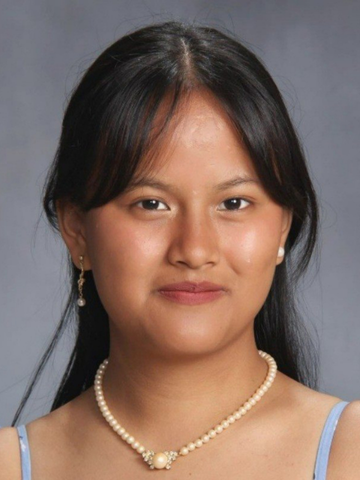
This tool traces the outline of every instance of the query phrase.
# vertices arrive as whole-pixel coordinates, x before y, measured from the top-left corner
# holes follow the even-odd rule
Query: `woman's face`
[[[122,194],[102,207],[91,210],[84,217],[81,224],[81,237],[85,243],[67,241],[74,262],[79,265],[78,256],[85,253],[85,269],[91,268],[100,298],[110,318],[111,341],[136,349],[162,355],[204,354],[218,350],[253,329],[254,318],[264,303],[269,291],[276,267],[283,259],[277,255],[279,247],[284,246],[291,222],[291,214],[273,201],[261,186],[250,159],[215,100],[208,95],[198,93],[193,95],[179,122],[166,139],[152,164],[151,179],[169,185],[167,189],[150,186],[139,186]],[[158,289],[163,285],[183,281],[207,281],[222,285],[226,291],[215,300],[193,305],[180,303],[163,296]],[[219,188],[237,177],[253,179],[245,183]]]

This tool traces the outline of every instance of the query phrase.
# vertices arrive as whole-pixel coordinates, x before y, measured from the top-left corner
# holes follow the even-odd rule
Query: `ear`
[[[285,244],[291,227],[293,216],[293,211],[290,209],[284,207],[282,211],[282,225],[280,241],[279,247],[283,247],[285,250]],[[285,253],[284,256],[278,256],[277,258],[276,265],[279,265],[284,259]]]
[[[84,255],[84,271],[91,268],[89,259],[87,253],[85,230],[85,213],[80,211],[79,208],[67,201],[56,200],[56,208],[59,227],[62,237],[67,247],[72,258],[73,263],[80,269],[80,264],[79,259],[80,255]]]

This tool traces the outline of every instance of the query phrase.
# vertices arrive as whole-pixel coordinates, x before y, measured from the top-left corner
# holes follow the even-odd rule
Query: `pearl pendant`
[[[168,451],[155,453],[154,451],[148,450],[142,453],[145,462],[149,465],[150,469],[164,469],[162,468],[170,469],[173,461],[178,457],[178,453],[173,451]]]
[[[77,300],[77,304],[82,307],[83,306],[87,303],[86,302],[84,298],[80,298]]]

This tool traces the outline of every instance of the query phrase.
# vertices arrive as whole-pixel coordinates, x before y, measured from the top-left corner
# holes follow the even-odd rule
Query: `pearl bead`
[[[133,449],[137,449],[140,445],[141,444],[137,441],[134,441],[132,444]]]
[[[194,443],[190,442],[187,446],[188,450],[191,451],[195,450],[196,447]]]
[[[210,438],[208,435],[204,434],[201,438],[202,442],[205,443],[209,442]]]
[[[217,425],[215,428],[216,433],[221,433],[223,431],[223,427],[221,425]]]
[[[180,450],[180,454],[182,455],[186,455],[190,452],[189,451],[187,447],[182,447]]]
[[[141,445],[137,448],[137,452],[141,454],[145,451],[145,447]]]
[[[203,444],[202,440],[198,439],[195,441],[195,446],[198,448],[200,448]]]
[[[213,429],[211,429],[208,433],[209,437],[211,438],[215,438],[217,434],[217,432]]]
[[[152,462],[155,468],[158,469],[162,469],[166,466],[168,462],[168,458],[167,457],[164,453],[160,452],[161,453],[156,453],[153,457]]]
[[[132,444],[135,440],[136,439],[132,436],[129,436],[126,440],[128,444]]]
[[[77,301],[78,306],[84,306],[86,303],[85,299],[83,298],[79,298]]]

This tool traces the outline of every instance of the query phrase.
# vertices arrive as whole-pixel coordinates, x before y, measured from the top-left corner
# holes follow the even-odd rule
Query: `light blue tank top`
[[[326,480],[327,467],[328,463],[331,445],[332,441],[339,418],[345,406],[351,402],[345,401],[341,401],[334,405],[329,414],[324,425],[320,439],[317,452],[314,474],[313,475],[313,480]],[[31,460],[28,440],[25,423],[17,427],[20,446],[21,458],[22,480],[31,480]]]
[[[341,414],[345,407],[350,402],[346,401],[341,401],[334,405],[330,412],[324,425],[319,444],[317,454],[313,478],[313,480],[326,480],[326,476],[330,450],[335,431]]]

